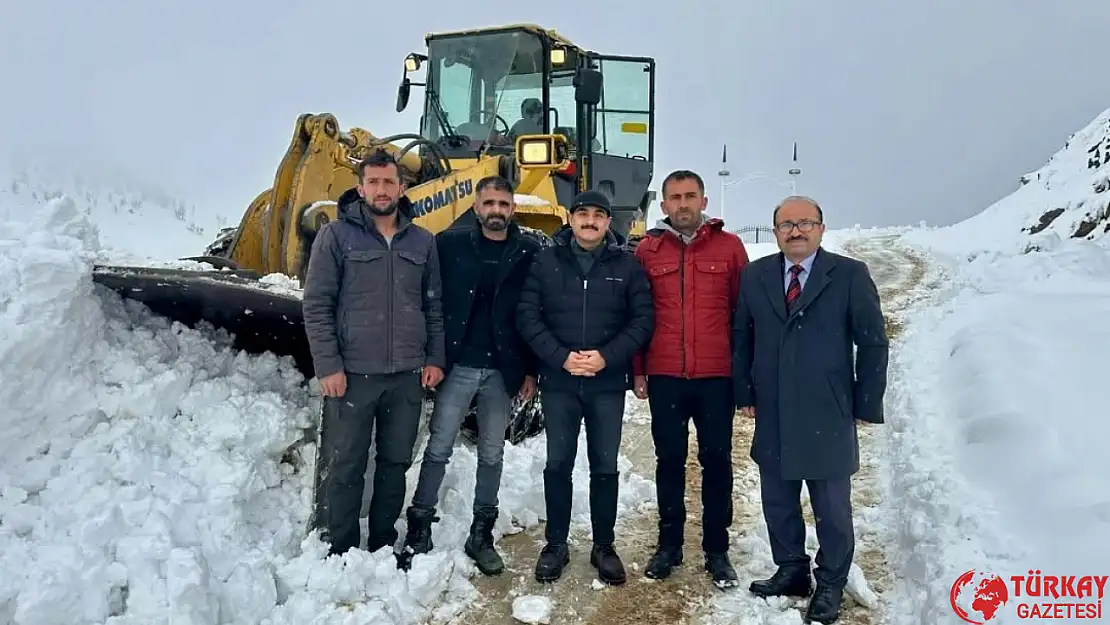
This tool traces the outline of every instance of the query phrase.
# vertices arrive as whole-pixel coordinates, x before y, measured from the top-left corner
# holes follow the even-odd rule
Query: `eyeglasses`
[[[799,222],[785,221],[776,225],[776,229],[780,232],[785,234],[791,232],[796,227],[802,232],[808,232],[814,229],[815,226],[820,225],[820,222],[816,222],[808,220],[804,220]]]

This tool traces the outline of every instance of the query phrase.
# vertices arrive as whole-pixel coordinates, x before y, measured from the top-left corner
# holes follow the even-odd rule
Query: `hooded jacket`
[[[304,322],[317,379],[341,371],[357,374],[384,374],[417,370],[429,365],[445,368],[443,317],[441,301],[441,280],[437,247],[432,233],[411,222],[412,209],[407,198],[402,195],[397,213],[397,230],[390,242],[375,228],[369,209],[354,187],[339,196],[336,219],[320,228],[312,244],[304,288],[303,307]]]
[[[690,238],[673,229],[668,219],[660,220],[655,227],[647,232],[634,253],[645,269],[650,282],[656,321],[655,330],[648,345],[634,360],[634,374],[671,376],[683,378],[731,377],[732,354],[730,342],[733,314],[739,293],[740,273],[749,261],[745,247],[737,235],[724,230],[724,222],[716,217],[704,221]]]
[[[649,340],[654,324],[650,287],[643,269],[632,254],[621,247],[612,233],[607,234],[606,242],[592,254],[592,258],[583,258],[584,251],[574,249],[573,232],[569,226],[563,226],[553,236],[554,245],[538,251],[522,289],[517,310],[517,327],[538,358],[541,390],[560,390],[576,392],[624,391],[631,387],[632,356]],[[606,362],[606,367],[593,377],[573,376],[562,367],[571,351],[598,350]]]

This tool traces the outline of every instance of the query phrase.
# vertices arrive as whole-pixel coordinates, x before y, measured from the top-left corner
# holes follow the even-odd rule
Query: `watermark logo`
[[[1011,575],[1009,586],[999,575],[972,569],[959,576],[952,585],[950,593],[951,606],[956,615],[964,621],[973,625],[982,625],[996,618],[1002,609],[1013,601],[1017,617],[1024,619],[1101,619],[1103,614],[1102,603],[1108,576],[1070,576],[1042,575],[1041,570],[1030,570],[1027,575]]]

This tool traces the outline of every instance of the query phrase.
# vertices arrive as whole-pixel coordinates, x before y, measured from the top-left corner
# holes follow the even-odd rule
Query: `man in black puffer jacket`
[[[567,545],[572,499],[572,474],[581,424],[585,420],[590,470],[590,504],[593,538],[591,561],[603,583],[620,584],[626,580],[624,567],[613,547],[618,491],[617,459],[620,442],[626,391],[631,388],[631,363],[633,355],[649,340],[655,323],[649,279],[633,254],[620,246],[610,229],[611,209],[607,197],[597,192],[582,192],[570,206],[569,224],[554,234],[555,245],[538,252],[521,293],[518,308],[518,330],[539,358],[539,386],[547,440],[547,459],[544,476],[547,519],[546,544],[536,564],[535,578],[543,583],[558,580],[570,558]]]

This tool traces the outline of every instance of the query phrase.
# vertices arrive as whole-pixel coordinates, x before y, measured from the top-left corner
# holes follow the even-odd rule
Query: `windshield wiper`
[[[432,106],[432,110],[438,122],[443,135],[442,139],[449,140],[453,143],[458,143],[459,138],[466,139],[459,136],[451,126],[443,109],[437,92],[431,88],[425,88]]]

